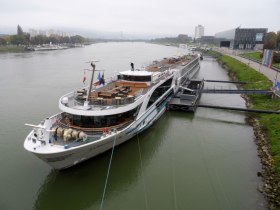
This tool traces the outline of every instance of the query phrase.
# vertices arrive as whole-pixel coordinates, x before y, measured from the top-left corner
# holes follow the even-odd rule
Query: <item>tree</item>
[[[48,38],[49,39],[47,40],[53,44],[58,44],[59,42],[59,37],[55,36],[56,35],[52,35]]]
[[[277,43],[277,36],[275,32],[269,32],[268,34],[267,32],[264,42],[264,49],[276,49]]]
[[[17,28],[17,35],[23,35],[24,33],[20,25],[18,25]]]
[[[25,35],[14,35],[12,36],[11,37],[11,43],[15,45],[25,45],[29,43],[30,42],[26,39]]]
[[[30,39],[31,37],[29,33],[24,33],[25,39],[26,39],[28,43],[30,43]]]
[[[0,45],[6,45],[7,43],[5,39],[4,38],[0,38]]]
[[[83,43],[84,42],[84,38],[83,37],[79,35],[74,35],[76,36],[71,36],[70,39],[72,43]]]
[[[5,39],[7,44],[11,44],[11,42],[12,36],[10,35],[7,36],[3,39]]]
[[[60,37],[60,43],[70,43],[70,37],[68,36],[63,36],[65,37]]]
[[[31,38],[31,44],[38,45],[45,44],[49,42],[48,38],[46,36],[42,35],[38,35],[36,36]]]
[[[190,36],[189,38],[188,35],[182,34],[180,34],[180,36],[179,34],[177,38],[180,43],[185,43],[191,40]]]
[[[277,49],[280,50],[280,31],[278,31],[277,34]]]

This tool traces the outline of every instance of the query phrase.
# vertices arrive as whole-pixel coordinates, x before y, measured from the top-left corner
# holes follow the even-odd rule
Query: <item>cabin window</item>
[[[158,87],[156,88],[149,100],[147,107],[148,108],[155,102],[156,102],[158,98],[159,98],[171,87],[172,81],[173,78],[171,78],[169,79]]]
[[[81,116],[77,115],[73,115],[72,117],[72,121],[74,122],[71,122],[75,125],[80,126],[82,125]],[[71,115],[68,115],[68,119],[70,116]]]
[[[77,126],[85,128],[95,128],[110,127],[114,126],[134,120],[135,116],[137,116],[140,104],[139,106],[130,111],[119,114],[112,115],[106,116],[89,116],[71,115],[67,115],[68,118],[70,118],[70,120],[74,126]]]
[[[150,82],[151,80],[151,75],[146,76],[142,76],[128,75],[118,75],[118,79],[123,80],[131,81],[142,82]]]

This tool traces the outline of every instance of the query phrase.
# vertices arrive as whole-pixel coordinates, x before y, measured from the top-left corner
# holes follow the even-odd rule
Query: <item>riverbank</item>
[[[15,52],[23,52],[25,51],[24,47],[18,46],[0,46],[0,53],[5,53],[10,52],[14,53]]]
[[[269,209],[280,209],[280,130],[279,132],[280,124],[280,115],[274,114],[248,114],[248,122],[253,126],[256,138],[256,143],[258,147],[258,151],[262,164],[263,171],[258,172],[258,176],[263,177],[264,184],[257,189],[267,198],[269,205]],[[262,74],[249,67],[249,66],[235,59],[217,52],[211,52],[210,55],[217,57],[218,55],[218,61],[224,68],[228,70],[230,76],[235,80],[250,82],[253,84],[247,84],[242,86],[243,89],[269,89],[272,87],[272,83]],[[249,95],[244,97],[249,108],[261,109],[280,110],[280,100],[271,98],[270,96],[264,95]]]

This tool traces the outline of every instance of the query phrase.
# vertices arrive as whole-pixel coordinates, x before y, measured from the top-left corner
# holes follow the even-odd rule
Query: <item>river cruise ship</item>
[[[109,82],[95,86],[93,81],[95,69],[95,63],[91,63],[92,69],[91,85],[87,88],[81,88],[71,92],[63,96],[59,99],[59,107],[62,112],[54,115],[45,119],[39,125],[25,124],[33,128],[26,138],[24,144],[25,149],[47,163],[52,167],[58,170],[68,168],[108,150],[130,139],[151,126],[166,110],[168,101],[178,90],[181,84],[187,80],[193,78],[200,68],[198,55],[189,55],[178,57],[166,58],[160,61],[155,61],[150,65],[140,70],[134,69],[134,65],[131,63],[131,70],[120,72],[117,77]]]

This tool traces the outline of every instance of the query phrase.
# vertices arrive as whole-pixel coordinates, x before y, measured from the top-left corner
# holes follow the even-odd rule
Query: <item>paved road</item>
[[[225,54],[238,60],[250,66],[250,67],[263,74],[271,81],[272,81],[275,85],[277,81],[280,82],[280,72],[278,72],[275,70],[269,68],[258,63],[245,58],[239,56],[239,51],[231,50],[230,49],[218,48],[217,50],[223,54]]]

